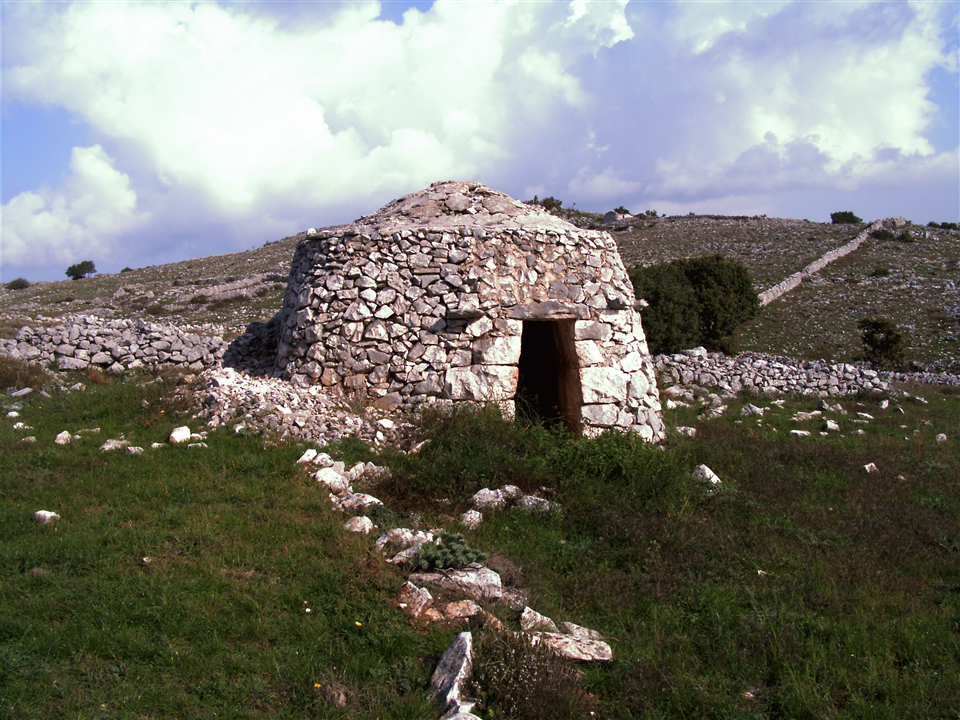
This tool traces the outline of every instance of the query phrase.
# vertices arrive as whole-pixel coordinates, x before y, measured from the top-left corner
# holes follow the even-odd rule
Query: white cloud
[[[852,167],[869,176],[887,148],[895,148],[904,156],[929,156],[935,151],[925,136],[938,112],[929,98],[928,72],[951,61],[944,49],[942,8],[928,3],[900,4],[846,3],[711,3],[681,6],[673,24],[676,42],[694,52],[681,56],[682,72],[695,89],[676,98],[687,116],[677,132],[679,142],[655,158],[657,185],[659,193],[728,191],[730,183],[786,187],[792,184],[846,184]],[[762,154],[766,158],[760,167],[756,163]]]
[[[126,143],[148,160],[157,180],[168,185],[192,186],[224,216],[254,215],[281,196],[296,194],[304,208],[332,204],[363,196],[406,191],[440,178],[470,177],[510,154],[504,143],[515,124],[546,124],[555,105],[584,103],[585,95],[567,68],[577,58],[630,36],[623,14],[624,3],[478,3],[438,0],[429,13],[407,12],[403,26],[378,21],[379,3],[345,3],[319,21],[302,25],[281,24],[266,14],[245,14],[243,4],[225,8],[211,3],[75,3],[60,11],[26,11],[18,18],[34,41],[18,49],[18,65],[6,72],[7,92],[24,99],[64,105],[102,134]]]
[[[102,259],[113,253],[116,248],[115,241],[120,235],[141,225],[149,219],[148,214],[137,211],[137,198],[128,176],[116,170],[101,146],[97,145],[87,148],[74,147],[71,155],[69,177],[56,189],[41,187],[37,191],[20,193],[2,207],[4,264],[30,268],[53,264],[69,264],[82,259]]]

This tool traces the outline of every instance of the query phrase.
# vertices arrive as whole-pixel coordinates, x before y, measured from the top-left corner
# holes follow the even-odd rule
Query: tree
[[[893,321],[885,317],[863,318],[857,324],[865,350],[864,355],[865,359],[878,369],[890,369],[902,366],[905,361],[905,342],[902,333]]]
[[[79,263],[72,265],[66,270],[65,274],[73,280],[80,280],[88,275],[96,273],[97,271],[93,262],[89,260],[86,260]]]
[[[837,212],[831,213],[831,220],[833,224],[858,224],[863,222],[863,220],[850,211],[841,211]]]
[[[642,320],[649,347],[654,354],[673,353],[698,345],[703,345],[712,351],[735,352],[735,333],[741,324],[759,313],[759,300],[748,271],[742,264],[714,255],[675,261],[647,268],[635,267],[630,272],[636,294],[648,302],[650,306],[642,312]]]

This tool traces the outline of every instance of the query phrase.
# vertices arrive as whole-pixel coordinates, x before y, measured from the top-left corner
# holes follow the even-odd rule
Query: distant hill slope
[[[860,249],[825,269],[819,276],[765,308],[759,317],[744,329],[740,349],[818,359],[849,360],[861,349],[856,322],[866,316],[887,315],[907,332],[911,359],[943,366],[960,364],[960,232],[910,225],[911,241],[869,239]],[[290,261],[301,234],[243,252],[196,259],[79,280],[37,283],[21,291],[0,287],[0,336],[11,337],[22,324],[50,323],[70,314],[95,314],[113,317],[135,317],[200,326],[229,338],[238,334],[248,322],[269,319],[280,307]],[[652,265],[678,258],[718,253],[743,263],[750,271],[758,291],[765,290],[828,251],[849,242],[863,225],[835,225],[798,220],[757,217],[691,216],[656,218],[640,216],[619,222],[611,230],[626,265]],[[603,216],[577,211],[577,224],[599,225]]]

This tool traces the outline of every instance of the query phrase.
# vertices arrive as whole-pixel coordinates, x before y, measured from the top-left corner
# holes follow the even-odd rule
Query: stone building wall
[[[561,404],[576,403],[584,431],[593,433],[609,427],[633,430],[650,440],[660,440],[663,430],[653,365],[645,341],[631,285],[612,238],[606,232],[586,231],[475,183],[442,183],[390,204],[376,214],[346,226],[324,230],[302,240],[295,253],[281,315],[277,368],[297,384],[317,384],[370,395],[384,408],[437,401],[493,401],[512,407],[519,386],[538,382],[537,374],[559,373]]]

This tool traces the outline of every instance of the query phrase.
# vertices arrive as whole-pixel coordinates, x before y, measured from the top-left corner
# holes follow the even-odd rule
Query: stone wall
[[[85,316],[67,324],[50,327],[22,327],[14,339],[0,339],[0,354],[46,365],[55,364],[58,370],[75,370],[93,367],[116,373],[144,366],[177,365],[196,371],[218,364],[227,346],[223,339],[186,332],[179,328],[136,320],[107,320],[92,316]]]
[[[807,361],[756,353],[747,353],[733,357],[718,353],[708,353],[702,347],[673,355],[661,355],[654,358],[661,388],[676,384],[719,390],[729,393],[737,393],[743,390],[766,394],[792,394],[826,396],[840,396],[868,392],[897,392],[892,383],[909,382],[960,386],[960,376],[954,374],[923,372],[914,373],[878,372],[866,364],[832,363],[820,361]]]
[[[906,224],[906,220],[902,218],[892,218],[885,220],[877,220],[864,229],[855,239],[844,245],[828,252],[796,273],[791,275],[782,281],[762,292],[758,295],[761,306],[767,305],[800,285],[803,281],[819,272],[832,262],[853,252],[875,231],[885,227],[901,227]]]

